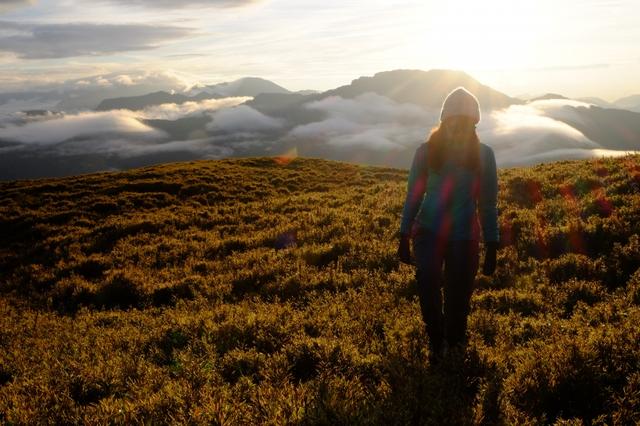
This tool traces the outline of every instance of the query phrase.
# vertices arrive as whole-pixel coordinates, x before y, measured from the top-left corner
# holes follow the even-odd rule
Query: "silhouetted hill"
[[[415,104],[434,109],[439,109],[445,96],[458,86],[463,86],[473,93],[478,98],[482,108],[488,110],[505,107],[514,104],[519,104],[523,101],[508,96],[480,83],[469,75],[461,71],[447,70],[432,70],[428,71],[416,70],[396,70],[377,73],[372,77],[361,77],[355,80],[349,85],[344,86],[325,92],[318,96],[324,97],[334,95],[350,98],[369,92],[385,96],[398,102]]]
[[[190,101],[200,101],[206,99],[215,99],[221,97],[215,94],[203,93],[192,96],[188,96],[183,94],[174,94],[163,91],[160,91],[139,96],[122,97],[103,100],[96,108],[97,111],[105,111],[118,109],[139,110],[152,106],[170,103],[181,104]]]
[[[637,95],[632,95],[616,100],[614,103],[617,107],[626,109],[631,110],[636,112],[640,112],[640,94],[635,94]]]
[[[148,125],[166,132],[172,140],[185,140],[203,138],[206,134],[206,125],[213,120],[209,115],[196,115],[194,116],[189,116],[174,120],[152,119],[144,120],[143,122]]]
[[[345,98],[351,98],[368,93],[375,93],[401,103],[411,103],[431,109],[440,109],[443,100],[449,92],[459,86],[465,86],[478,97],[483,109],[503,108],[509,105],[522,103],[520,99],[511,98],[480,83],[465,73],[457,71],[445,70],[432,70],[428,71],[412,70],[396,70],[378,73],[371,77],[361,77],[355,80],[351,84],[327,91],[319,93],[304,95],[298,93],[261,95],[246,103],[264,114],[283,118],[294,125],[305,124],[324,119],[325,114],[321,111],[306,109],[305,104],[324,99],[331,96],[339,96]]]
[[[305,95],[297,93],[292,93],[288,94],[282,93],[267,93],[258,95],[245,104],[267,115],[274,117],[282,118],[293,124],[302,124],[320,120],[325,116],[322,112],[305,108],[303,104],[316,100],[317,95]]]
[[[327,91],[303,96],[299,94],[283,94],[257,97],[247,104],[266,114],[286,118],[293,118],[289,121],[298,124],[304,124],[323,119],[323,112],[305,109],[303,104],[324,99],[331,96],[339,96],[345,98],[351,98],[368,93],[375,93],[401,103],[411,103],[431,109],[440,109],[443,100],[449,92],[459,86],[464,86],[477,96],[483,109],[494,109],[522,103],[519,99],[511,98],[480,83],[464,72],[448,70],[432,70],[428,71],[412,70],[396,70],[378,73],[371,77],[361,77],[355,80],[351,84]]]
[[[574,111],[577,115],[577,120],[570,116],[559,115],[557,119],[570,125],[581,132],[588,138],[595,142],[599,143],[603,148],[615,150],[640,150],[640,113],[619,109],[601,108],[596,106],[586,107],[578,107],[566,106],[565,108]]]

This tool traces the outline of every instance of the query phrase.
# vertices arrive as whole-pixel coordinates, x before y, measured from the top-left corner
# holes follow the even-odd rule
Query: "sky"
[[[609,101],[640,92],[640,2],[636,0],[549,0],[523,1],[505,0],[463,1],[401,0],[303,0],[0,0],[0,91],[20,90],[109,73],[126,74],[139,71],[169,71],[189,83],[215,83],[250,76],[267,78],[292,90],[312,89],[324,90],[343,85],[360,76],[393,69],[456,69],[465,71],[483,83],[512,96],[535,95],[551,92],[571,97],[596,96]]]

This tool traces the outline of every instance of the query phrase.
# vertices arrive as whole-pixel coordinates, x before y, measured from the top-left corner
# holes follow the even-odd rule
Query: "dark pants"
[[[466,341],[467,318],[470,308],[470,300],[478,267],[479,257],[479,244],[477,240],[463,241],[449,241],[427,230],[420,229],[414,237],[413,242],[417,268],[416,273],[418,291],[423,319],[425,323],[433,353],[439,353],[445,340],[450,347],[462,344]],[[444,263],[444,285],[442,280]]]

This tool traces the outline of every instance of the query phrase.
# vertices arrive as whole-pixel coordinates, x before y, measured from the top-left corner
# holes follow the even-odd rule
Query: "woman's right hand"
[[[483,274],[488,276],[494,274],[496,267],[496,256],[497,252],[498,244],[497,242],[485,242],[485,258],[483,268]]]
[[[408,234],[401,234],[400,239],[398,250],[397,254],[400,261],[406,264],[411,264],[410,237]]]

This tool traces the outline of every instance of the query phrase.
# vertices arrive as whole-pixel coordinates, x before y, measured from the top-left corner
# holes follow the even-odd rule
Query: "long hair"
[[[470,170],[474,172],[478,172],[480,168],[479,139],[475,127],[475,123],[472,119],[461,116],[457,116],[448,118],[437,127],[432,130],[427,141],[428,162],[428,166],[436,171],[440,171],[445,161],[450,161],[459,166]]]

